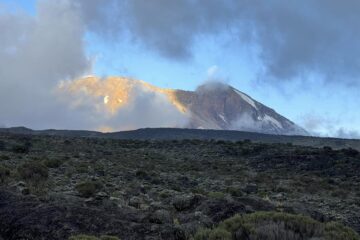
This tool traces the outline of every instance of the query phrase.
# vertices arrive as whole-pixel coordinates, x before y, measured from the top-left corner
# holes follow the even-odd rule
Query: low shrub
[[[104,236],[100,236],[100,240],[121,240],[119,238],[115,236],[103,235]]]
[[[49,168],[57,168],[61,166],[63,162],[59,159],[47,159],[43,161],[43,164]]]
[[[211,230],[209,229],[204,228],[200,228],[197,232],[194,238],[194,240],[208,240],[209,236],[211,232]]]
[[[341,152],[343,152],[346,156],[351,157],[355,157],[359,155],[359,151],[358,151],[355,149],[349,148],[345,148],[347,149],[342,149]]]
[[[325,235],[326,239],[337,240],[344,239],[355,240],[359,240],[360,238],[358,234],[351,229],[339,223],[335,222],[330,222],[325,225]]]
[[[192,193],[197,194],[203,195],[207,195],[208,193],[206,190],[198,186],[197,186],[192,189]]]
[[[0,161],[5,160],[10,160],[10,157],[6,155],[2,155],[1,157],[0,155]]]
[[[223,199],[225,196],[225,194],[221,192],[209,192],[208,195],[208,197],[215,199]]]
[[[331,192],[331,194],[332,197],[338,197],[336,198],[346,199],[349,193],[349,192],[344,189],[338,189]]]
[[[7,167],[0,165],[0,183],[4,183],[6,179],[10,176],[11,171]]]
[[[88,173],[89,169],[89,167],[87,163],[80,163],[76,165],[75,164],[75,169],[77,173]]]
[[[217,228],[213,230],[205,229],[204,230],[203,228],[199,230],[194,238],[194,240],[232,240],[232,234],[226,230],[221,228]]]
[[[119,238],[115,236],[103,235],[98,238],[98,237],[87,235],[83,235],[84,234],[80,235],[72,236],[68,239],[71,240],[120,240]]]
[[[243,195],[243,194],[242,190],[236,187],[233,187],[231,186],[227,188],[226,191],[228,193],[232,196],[235,197],[242,197]]]
[[[149,180],[150,178],[149,174],[145,171],[143,170],[137,170],[135,174],[139,179]]]
[[[232,234],[226,230],[221,228],[217,228],[210,232],[208,240],[232,240]]]
[[[39,182],[47,180],[48,176],[48,168],[44,165],[42,163],[36,162],[28,162],[19,166],[17,169],[18,174],[21,179],[34,182]]]
[[[102,188],[103,187],[101,183],[97,181],[88,181],[80,183],[75,186],[76,189],[82,197],[86,197],[86,198],[94,196],[97,192],[99,192]]]
[[[292,239],[296,240],[307,239],[322,239],[341,240],[345,239],[352,240],[360,240],[360,236],[353,230],[338,223],[331,222],[329,223],[321,223],[309,217],[284,213],[272,212],[256,212],[251,214],[241,216],[237,215],[224,221],[212,230],[206,229],[200,229],[195,236],[195,240],[201,240],[206,239],[211,240],[220,239],[224,240],[231,239],[238,239],[259,240],[263,239],[272,240],[287,240]]]
[[[68,239],[71,240],[99,240],[98,238],[94,236],[84,235],[75,235],[77,236],[72,236]]]
[[[333,151],[333,149],[329,146],[325,146],[324,145],[323,150],[329,152]]]
[[[12,152],[17,153],[24,154],[28,153],[30,149],[30,145],[25,144],[23,145],[15,145],[11,148]]]

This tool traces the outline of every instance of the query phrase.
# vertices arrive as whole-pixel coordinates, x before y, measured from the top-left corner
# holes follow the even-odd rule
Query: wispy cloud
[[[322,116],[315,114],[305,114],[300,119],[300,124],[310,133],[315,136],[330,137],[348,138],[352,139],[356,139],[360,138],[360,132],[356,130],[346,127],[340,125],[342,125],[338,119],[334,119],[326,116]]]

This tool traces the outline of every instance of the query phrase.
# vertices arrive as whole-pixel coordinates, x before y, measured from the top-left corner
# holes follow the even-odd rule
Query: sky
[[[211,0],[152,0],[70,0],[0,0],[0,126],[16,126],[21,125],[37,129],[52,128],[91,129],[109,119],[86,106],[70,107],[55,89],[59,84],[87,74],[92,74],[103,77],[114,75],[140,79],[160,87],[193,90],[211,77],[231,85],[247,94],[303,127],[314,135],[350,138],[360,138],[360,113],[358,109],[360,88],[360,31],[359,22],[360,2],[356,0],[341,1],[335,0],[227,0],[223,1]]]

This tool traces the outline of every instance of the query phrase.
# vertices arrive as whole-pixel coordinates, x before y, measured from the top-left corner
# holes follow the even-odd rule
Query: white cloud
[[[343,127],[344,123],[337,119],[332,118],[315,114],[306,114],[301,117],[300,122],[303,127],[311,134],[315,136],[328,137],[351,138],[360,138],[360,131],[356,129],[352,129],[348,127],[344,126]]]
[[[214,79],[216,78],[218,73],[219,73],[220,69],[217,65],[212,65],[214,66],[209,67],[207,71],[207,78],[210,79]]]

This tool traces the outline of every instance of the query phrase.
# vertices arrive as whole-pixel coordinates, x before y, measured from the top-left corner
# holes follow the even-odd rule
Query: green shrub
[[[192,193],[197,194],[203,195],[207,195],[208,193],[206,190],[198,186],[196,188],[195,186],[192,190]]]
[[[307,239],[344,240],[342,239],[356,240],[360,240],[360,236],[353,230],[338,223],[321,223],[309,217],[284,213],[270,212],[256,212],[251,214],[241,216],[237,215],[222,222],[215,228],[211,230],[207,229],[200,229],[195,236],[195,240],[210,239],[238,239],[259,240],[263,239],[272,240]]]
[[[221,192],[209,192],[208,195],[208,197],[215,199],[223,199],[225,196],[225,194]]]
[[[75,166],[76,172],[79,173],[87,173],[89,170],[88,164],[86,163],[80,163],[76,165]]]
[[[194,240],[208,240],[209,238],[209,234],[210,236],[211,231],[210,229],[202,228],[200,228],[197,232],[194,238]]]
[[[2,155],[1,157],[0,155],[0,160],[10,160],[10,157],[6,155]]]
[[[231,240],[232,238],[232,237],[231,233],[224,229],[218,228],[217,228],[213,230],[202,228],[200,228],[197,232],[195,236],[194,235],[194,240]]]
[[[226,230],[221,228],[217,228],[210,232],[209,236],[209,240],[231,240],[232,238],[232,234]]]
[[[6,182],[4,181],[9,177],[11,172],[7,167],[3,166],[0,165],[0,183]]]
[[[330,222],[325,225],[325,235],[326,239],[337,240],[343,239],[352,240],[359,240],[360,238],[358,234],[350,228],[346,227],[343,225],[336,222]]]
[[[24,154],[29,152],[30,148],[30,146],[28,145],[15,145],[11,148],[12,152],[17,153],[19,153]]]
[[[5,149],[5,143],[4,142],[0,140],[0,151],[6,150]]]
[[[104,235],[100,237],[100,240],[121,240],[119,238],[115,236]]]
[[[80,183],[75,186],[76,189],[82,197],[86,197],[86,198],[94,196],[97,192],[99,192],[102,188],[103,187],[101,183],[97,181],[88,181]]]
[[[72,236],[68,239],[71,240],[99,240],[98,238],[94,236],[84,235],[75,235],[77,236]]]
[[[172,196],[172,195],[171,191],[167,189],[164,189],[160,191],[159,196],[159,197],[164,199]]]
[[[150,177],[146,171],[142,170],[137,170],[135,174],[139,179],[143,179],[147,180],[151,178]]]
[[[242,190],[236,187],[231,186],[227,188],[226,191],[228,193],[232,196],[235,197],[239,197],[243,196],[243,194]]]
[[[44,165],[48,167],[49,168],[57,168],[61,166],[63,162],[59,159],[47,159],[43,161]]]
[[[68,239],[71,240],[121,240],[118,237],[114,236],[104,235],[100,236],[100,238],[94,236],[86,235],[75,235],[77,236],[72,236]]]
[[[335,191],[331,192],[331,196],[333,197],[337,197],[342,199],[346,199],[349,193],[349,192],[343,189],[336,189],[338,190],[333,190]]]
[[[100,236],[99,238],[97,237],[88,235],[80,234],[81,235],[72,236],[68,239],[71,240],[120,240],[120,238],[114,236],[104,235]]]
[[[342,149],[341,152],[343,152],[346,156],[351,157],[355,157],[359,155],[359,151],[355,150],[357,149],[348,148],[346,149]]]
[[[329,152],[333,151],[333,149],[329,146],[325,146],[324,145],[323,150]]]
[[[48,168],[44,165],[38,162],[27,162],[29,163],[25,163],[19,166],[17,169],[18,174],[21,179],[30,181],[34,182],[38,182],[47,180],[48,176]]]

